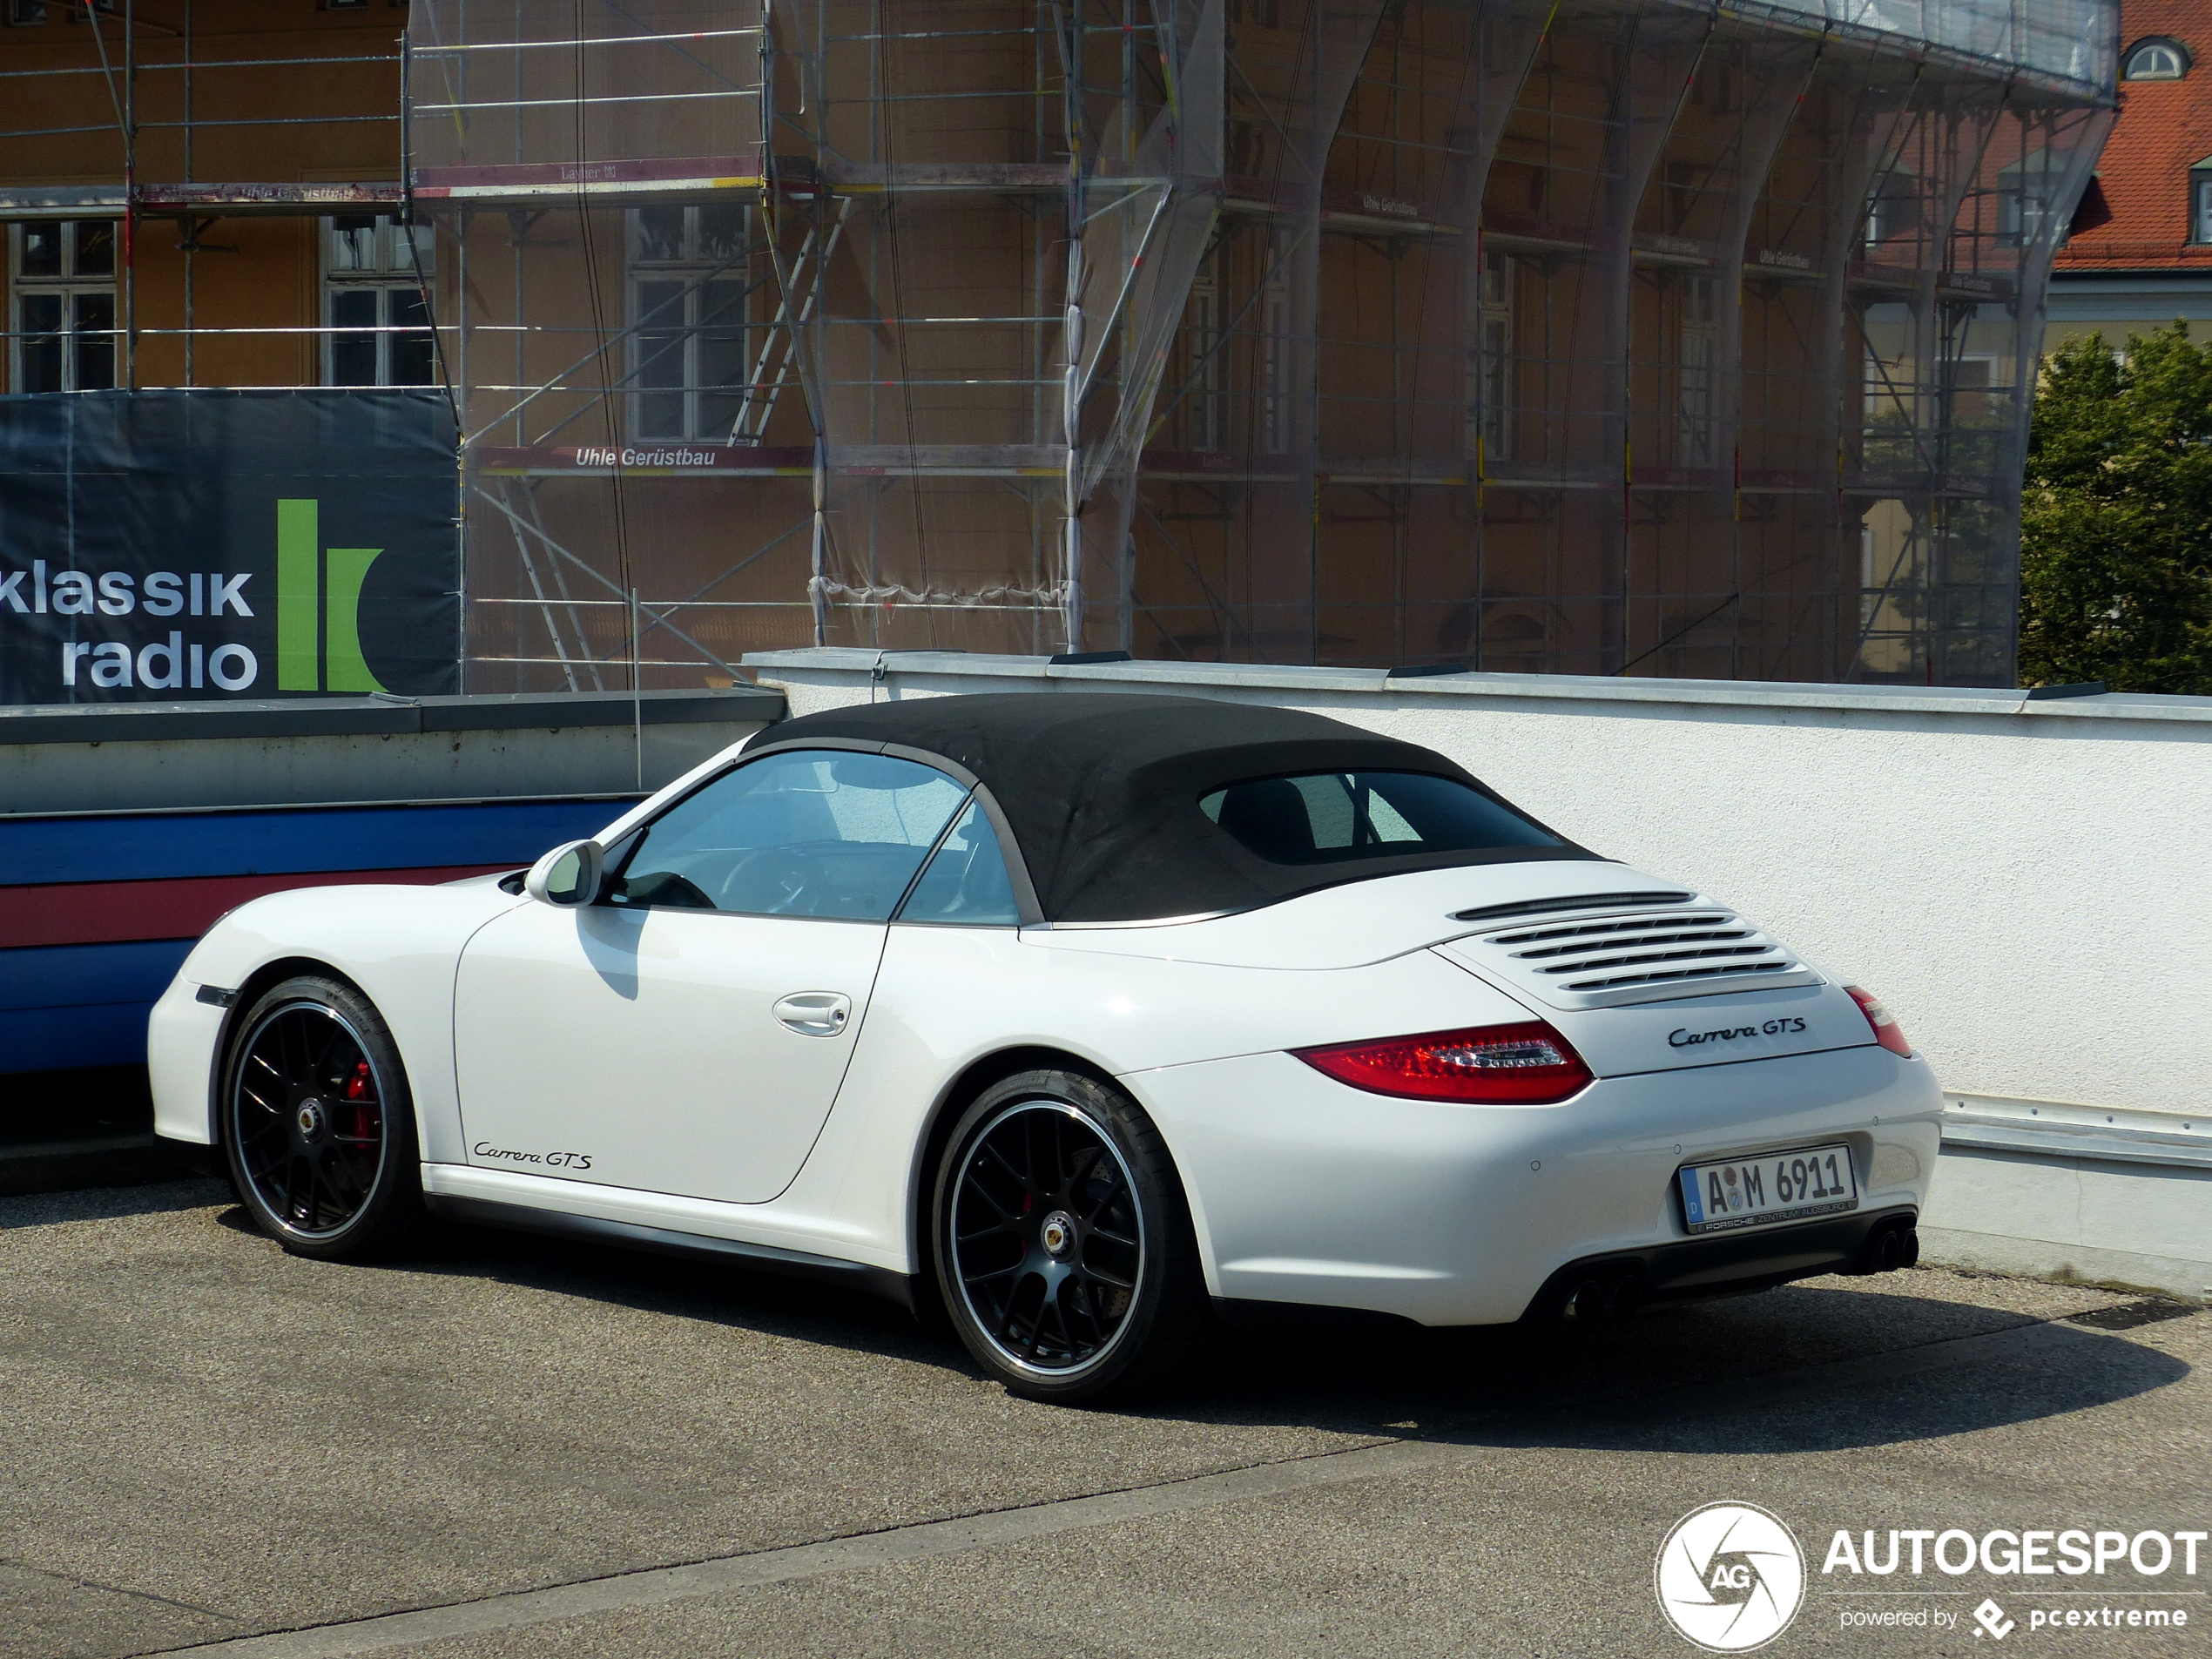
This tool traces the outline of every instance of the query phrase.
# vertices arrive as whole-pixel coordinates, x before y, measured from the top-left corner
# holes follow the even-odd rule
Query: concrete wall
[[[529,864],[552,845],[597,833],[637,798],[781,716],[781,698],[748,687],[717,692],[312,701],[0,709],[0,1142],[15,1131],[9,1108],[26,1094],[18,1075],[142,1062],[147,1011],[206,927],[234,906],[270,891],[337,882],[433,882]]]
[[[646,792],[781,716],[779,698],[742,686],[722,691],[523,695],[0,707],[0,815],[352,803],[448,801]]]
[[[2212,699],[2119,695],[2039,699],[2014,691],[1467,674],[1388,679],[1381,671],[1130,663],[1058,666],[1044,659],[906,653],[878,653],[836,649],[759,653],[745,659],[798,714],[859,700],[974,691],[1131,690],[1210,696],[1305,708],[1441,750],[1539,816],[1599,851],[1736,903],[1829,971],[1878,990],[1945,1081],[1955,1116],[1931,1209],[1929,1237],[1948,1260],[2007,1271],[2068,1272],[2202,1297],[2212,1285]]]

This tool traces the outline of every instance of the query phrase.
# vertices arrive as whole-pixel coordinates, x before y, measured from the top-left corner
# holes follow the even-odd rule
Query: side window
[[[1211,792],[1199,799],[1200,810],[1249,852],[1276,864],[1299,865],[1414,854],[1559,844],[1557,840],[1505,805],[1457,780],[1422,773],[1375,772],[1313,773],[1251,780]]]
[[[898,916],[898,921],[974,926],[1016,926],[1021,919],[1004,857],[988,815],[972,799],[929,864]]]
[[[828,919],[886,921],[931,846],[968,793],[961,785],[929,766],[889,757],[839,751],[793,751],[741,765],[678,803],[644,829],[610,887],[605,902],[620,907],[681,907]]]

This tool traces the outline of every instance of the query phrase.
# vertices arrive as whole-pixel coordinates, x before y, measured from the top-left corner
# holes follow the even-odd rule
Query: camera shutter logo
[[[1712,1653],[1742,1653],[1761,1648],[1784,1632],[1800,1608],[1805,1590],[1804,1552],[1788,1527],[1772,1514],[1754,1505],[1720,1501],[1694,1511],[1676,1524],[1662,1546],[1655,1567],[1655,1587],[1662,1612],[1679,1635]]]

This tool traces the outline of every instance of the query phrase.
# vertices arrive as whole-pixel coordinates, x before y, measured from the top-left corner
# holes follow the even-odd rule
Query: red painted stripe
[[[196,938],[229,909],[263,894],[306,887],[341,885],[428,885],[516,867],[509,864],[353,872],[334,872],[92,883],[57,884],[0,890],[0,948]]]

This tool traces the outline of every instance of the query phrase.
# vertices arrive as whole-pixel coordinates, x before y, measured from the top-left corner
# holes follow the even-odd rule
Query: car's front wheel
[[[1158,1386],[1187,1366],[1211,1332],[1211,1315],[1181,1186],[1157,1130],[1122,1091],[1083,1074],[1043,1069],[1013,1076],[990,1088],[961,1116],[939,1167],[934,1190],[934,1251],[940,1288],[951,1320],[974,1358],[1014,1392],[1038,1400],[1081,1405]]]
[[[220,1131],[234,1188],[254,1222],[291,1251],[324,1259],[357,1259],[388,1252],[413,1238],[424,1217],[411,1096],[395,1044],[378,1011],[357,989],[334,978],[311,974],[284,981],[259,996],[238,1024],[223,1073]]]

